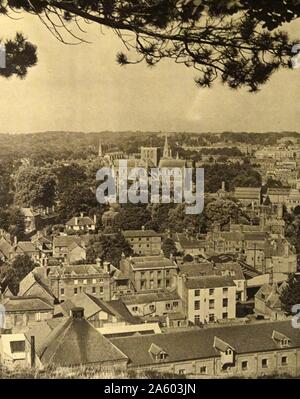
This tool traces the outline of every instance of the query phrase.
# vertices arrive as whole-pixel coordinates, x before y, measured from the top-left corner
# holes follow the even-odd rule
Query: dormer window
[[[153,343],[152,343],[149,349],[149,352],[151,356],[155,362],[165,362],[168,356],[167,352],[165,351],[157,345]]]
[[[226,351],[226,355],[231,355],[232,353],[231,349],[227,349]]]
[[[291,343],[291,340],[285,335],[279,332],[274,330],[272,334],[272,337],[273,339],[276,343],[278,345],[282,348],[289,347]]]

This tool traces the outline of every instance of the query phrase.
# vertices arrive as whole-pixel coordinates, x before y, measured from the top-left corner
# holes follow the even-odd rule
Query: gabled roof
[[[130,313],[125,305],[120,298],[117,300],[112,300],[108,302],[107,303],[107,304],[114,312],[118,316],[125,321],[130,324],[139,324],[142,322],[140,318],[139,317],[135,317]]]
[[[37,347],[37,353],[43,365],[53,364],[57,366],[67,367],[94,364],[99,364],[107,362],[126,361],[127,357],[111,342],[101,334],[84,318],[70,317],[66,319],[60,319],[61,323],[56,326],[46,337],[40,341]],[[29,331],[26,336],[30,336],[33,334]]]
[[[0,241],[0,250],[3,254],[7,260],[10,256],[10,255],[14,253],[14,249],[10,243],[4,238],[1,238]]]
[[[25,253],[28,252],[36,252],[38,251],[35,246],[34,246],[32,242],[28,241],[20,241],[17,243],[16,250],[20,250]]]
[[[235,350],[234,349],[234,348],[226,342],[216,336],[215,335],[214,342],[214,348],[221,352],[225,352],[229,349]]]
[[[94,220],[87,216],[80,216],[78,217],[73,217],[65,224],[68,226],[80,226],[93,225],[95,224]]]
[[[300,348],[300,337],[299,330],[293,328],[290,320],[287,321],[246,324],[230,326],[214,327],[200,329],[149,335],[125,337],[121,338],[111,338],[111,340],[129,359],[131,366],[145,366],[154,364],[156,362],[149,353],[149,349],[152,343],[164,349],[168,355],[168,362],[178,362],[190,360],[214,358],[221,356],[219,352],[215,350],[214,345],[215,337],[217,337],[232,347],[237,354],[243,354],[278,350],[278,345],[272,337],[274,329],[290,338],[290,348]]]
[[[29,297],[9,297],[5,299],[2,303],[5,307],[6,312],[20,312],[49,311],[53,310],[53,306],[41,298],[37,297],[31,297],[27,296]]]

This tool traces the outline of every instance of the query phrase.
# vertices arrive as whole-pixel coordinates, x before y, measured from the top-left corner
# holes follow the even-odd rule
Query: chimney
[[[106,273],[110,273],[110,263],[106,261],[104,263],[104,272]]]
[[[225,192],[225,181],[222,181],[222,191]]]
[[[78,225],[78,217],[75,217],[75,225]]]
[[[75,307],[70,310],[70,317],[74,318],[75,319],[83,319],[84,317],[84,308],[80,307]]]
[[[17,236],[14,236],[14,245],[17,245],[18,241]]]
[[[83,219],[84,214],[82,211],[80,214],[81,219],[82,217]]]
[[[34,368],[35,366],[35,354],[36,356],[35,349],[35,338],[36,337],[32,336],[30,338],[30,362],[31,368]]]
[[[142,226],[142,231],[146,230],[145,229],[145,226]]]
[[[97,267],[101,267],[102,266],[102,262],[100,258],[99,257],[96,259],[96,263]]]
[[[95,214],[93,218],[95,225],[97,221],[97,216]]]

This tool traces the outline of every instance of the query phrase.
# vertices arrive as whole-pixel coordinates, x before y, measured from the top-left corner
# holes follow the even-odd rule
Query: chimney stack
[[[104,272],[106,273],[110,273],[110,263],[106,261],[104,263]]]
[[[30,338],[30,362],[31,368],[34,368],[35,366],[35,354],[36,356],[35,347],[35,338],[36,337],[32,336]]]
[[[75,319],[83,319],[84,317],[84,308],[80,307],[74,307],[76,308],[72,308],[70,312],[70,316]]]
[[[95,225],[97,221],[97,216],[95,214],[93,218]]]

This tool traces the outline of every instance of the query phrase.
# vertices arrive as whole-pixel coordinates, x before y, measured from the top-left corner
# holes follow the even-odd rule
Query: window
[[[227,319],[228,317],[228,313],[226,312],[225,311],[222,315],[223,320],[224,319]]]
[[[83,284],[87,284],[87,280],[85,278],[83,281]]]
[[[194,304],[194,310],[199,310],[200,308],[200,301],[195,301]]]
[[[77,295],[78,291],[78,289],[76,288],[74,288],[74,295]]]
[[[170,281],[168,278],[166,281],[166,287],[169,287],[170,285]]]
[[[92,282],[94,284],[96,284],[96,279],[93,279]]]
[[[102,288],[101,286],[99,290],[101,295],[102,293],[103,295],[104,290],[103,286]]]
[[[157,280],[157,287],[160,288],[161,286],[161,280]]]
[[[202,374],[206,374],[207,372],[207,367],[205,366],[201,366],[200,369],[200,373]]]
[[[229,294],[228,293],[228,288],[223,288],[223,295]]]
[[[223,307],[228,307],[228,300],[229,299],[225,298],[223,300]]]
[[[194,294],[196,297],[200,296],[200,290],[198,289],[199,290],[195,290]]]
[[[92,293],[96,293],[96,287],[92,287]]]
[[[288,364],[288,360],[287,356],[283,356],[281,359],[281,365],[287,365]]]
[[[11,341],[10,344],[11,351],[12,353],[25,352],[25,341]]]
[[[155,305],[151,304],[149,307],[149,310],[152,312],[156,311],[155,310]]]
[[[60,294],[63,295],[64,295],[64,288],[61,288],[60,290]]]
[[[176,301],[177,302],[173,302],[173,307],[176,308],[178,307],[178,302]]]
[[[209,300],[209,309],[213,309],[214,307],[214,300]]]
[[[215,321],[215,317],[214,314],[209,314],[209,322],[214,322]]]
[[[132,311],[135,312],[139,311],[138,310],[138,308],[139,307],[136,306],[132,307]]]
[[[268,366],[268,359],[262,359],[262,368],[267,368]]]
[[[161,352],[159,355],[159,359],[162,361],[166,359],[167,358],[167,354],[165,352]]]
[[[209,294],[210,296],[214,294],[214,289],[209,289]]]
[[[77,285],[78,284],[78,280],[74,280],[74,284]]]
[[[170,303],[166,303],[165,305],[165,309],[168,310],[172,309],[171,308],[171,304]]]
[[[180,369],[178,372],[179,375],[184,375],[185,373],[185,369]]]
[[[248,368],[248,361],[242,361],[241,366],[242,366],[242,370],[247,370]]]
[[[198,315],[197,314],[194,318],[194,324],[197,325],[200,323],[200,316]]]

